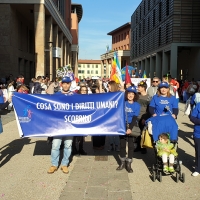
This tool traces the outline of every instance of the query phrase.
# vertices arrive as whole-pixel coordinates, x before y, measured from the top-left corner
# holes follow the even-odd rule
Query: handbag
[[[141,131],[138,125],[138,121],[137,119],[136,123],[132,129],[131,135],[130,133],[128,136],[137,137],[141,135]],[[128,130],[129,128],[128,119],[127,115],[127,111],[126,114],[126,124]]]
[[[149,133],[147,128],[144,128],[142,132],[141,141],[140,146],[141,144],[141,148],[153,148],[152,141],[152,139]]]

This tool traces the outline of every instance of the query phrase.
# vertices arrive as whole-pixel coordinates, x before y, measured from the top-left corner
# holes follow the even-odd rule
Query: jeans
[[[60,154],[60,146],[63,139],[64,142],[63,159],[62,158],[61,165],[64,166],[68,166],[69,160],[70,154],[71,156],[72,147],[72,143],[73,137],[54,137],[53,139],[51,153],[51,160],[52,166],[54,166],[58,167],[58,165]]]

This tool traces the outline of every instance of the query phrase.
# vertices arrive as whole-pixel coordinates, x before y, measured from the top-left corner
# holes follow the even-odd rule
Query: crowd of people
[[[129,82],[118,84],[114,81],[107,79],[87,79],[79,80],[78,78],[72,79],[72,77],[65,76],[60,80],[57,78],[51,82],[48,77],[40,76],[31,79],[28,85],[24,85],[24,78],[21,74],[15,81],[11,73],[6,79],[1,79],[0,87],[0,109],[5,109],[12,110],[12,105],[11,98],[14,91],[27,94],[51,94],[60,95],[58,94],[73,95],[77,94],[84,95],[98,93],[115,92],[120,91],[125,93],[126,134],[122,136],[107,136],[109,143],[108,152],[113,151],[118,151],[121,162],[117,170],[121,170],[125,168],[130,173],[134,172],[131,166],[133,156],[133,152],[140,152],[143,154],[147,154],[147,149],[141,148],[140,144],[142,131],[145,125],[146,120],[152,117],[163,115],[171,115],[176,121],[178,113],[178,103],[181,99],[184,102],[191,98],[191,102],[193,109],[190,116],[190,120],[195,124],[194,129],[194,133],[196,166],[195,171],[192,175],[195,176],[199,175],[200,171],[200,161],[198,158],[200,154],[200,104],[198,104],[200,99],[200,89],[198,81],[178,81],[167,74],[162,77],[161,81],[159,77],[153,77],[150,88],[147,88],[146,80],[142,80],[136,85]],[[51,166],[48,171],[49,174],[54,173],[58,168],[60,155],[60,151],[62,144],[64,150],[63,157],[61,161],[61,170],[65,173],[69,172],[68,167],[70,154],[88,155],[84,148],[84,136],[77,136],[71,137],[67,137],[58,137],[48,138],[48,143],[52,144],[51,155]],[[173,155],[169,153],[169,149],[166,148],[162,149],[163,166],[163,170],[165,171],[174,172],[173,163],[175,152]],[[106,136],[101,135],[92,137],[93,146],[94,150],[103,150],[105,147]],[[171,148],[166,134],[162,133],[159,138],[158,148],[165,144]],[[133,130],[136,125],[141,133],[136,137],[132,135]],[[168,167],[166,155],[169,159],[169,167]],[[128,142],[128,153],[125,149]],[[2,132],[2,124],[0,127],[0,132]],[[163,151],[167,152],[163,157]]]

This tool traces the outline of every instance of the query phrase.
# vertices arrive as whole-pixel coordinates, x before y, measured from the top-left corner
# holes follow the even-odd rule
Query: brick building
[[[74,27],[78,28],[77,23],[80,22],[82,15],[82,5],[76,5],[76,12],[74,12],[74,6],[71,2],[71,0],[30,0],[26,1],[22,0],[0,0],[0,46],[0,72],[1,76],[5,76],[11,73],[15,76],[21,74],[25,76],[26,83],[33,77],[40,75],[47,75],[52,79],[56,77],[56,68],[70,64],[75,68],[75,64],[77,64],[78,40],[72,40],[78,35],[78,31],[73,31]],[[76,14],[76,18],[72,16]]]

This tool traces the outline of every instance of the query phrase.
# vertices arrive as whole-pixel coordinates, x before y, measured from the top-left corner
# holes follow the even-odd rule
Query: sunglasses
[[[158,83],[158,81],[154,81],[152,82]]]

